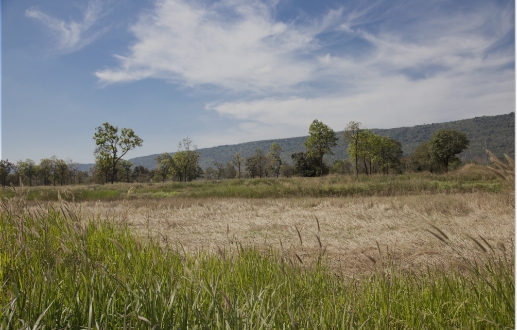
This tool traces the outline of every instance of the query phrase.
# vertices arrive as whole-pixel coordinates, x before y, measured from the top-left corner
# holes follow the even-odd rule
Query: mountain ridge
[[[404,156],[409,156],[419,144],[430,139],[433,132],[443,128],[463,131],[470,139],[470,147],[460,155],[461,160],[484,162],[486,159],[485,146],[497,156],[502,156],[506,153],[511,157],[515,157],[515,112],[507,114],[490,116],[483,116],[448,122],[427,124],[386,129],[370,129],[373,133],[395,139],[401,142]],[[205,169],[217,162],[224,164],[232,160],[234,154],[240,152],[242,157],[246,158],[251,156],[258,147],[267,153],[271,144],[276,141],[283,149],[282,160],[291,162],[290,155],[295,152],[305,151],[303,143],[309,135],[296,137],[253,141],[230,145],[223,145],[214,147],[198,149],[200,153],[200,166]],[[347,144],[343,142],[343,131],[335,132],[339,138],[338,146],[333,149],[334,155],[325,157],[326,162],[332,163],[336,159],[348,158],[346,151]],[[141,165],[150,169],[157,168],[155,159],[159,154],[136,157],[129,159],[135,166]],[[95,164],[80,164],[80,170],[87,170]]]

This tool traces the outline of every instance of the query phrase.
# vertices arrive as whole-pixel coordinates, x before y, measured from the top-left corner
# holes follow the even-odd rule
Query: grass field
[[[489,329],[514,328],[514,235],[515,191],[479,166],[446,175],[421,175],[265,180],[126,185],[88,187],[44,188],[3,193],[0,228],[1,329],[78,328],[119,329],[283,329],[451,329],[456,328]],[[38,195],[49,201],[56,195],[57,202],[37,202]],[[84,191],[94,192],[85,199]]]
[[[168,198],[274,198],[327,197],[355,197],[412,195],[447,193],[498,192],[502,190],[502,186],[496,175],[482,166],[468,165],[461,170],[440,175],[425,173],[413,173],[401,175],[341,176],[328,176],[321,178],[288,178],[240,179],[216,181],[173,182],[159,183],[121,183],[101,185],[53,187],[45,186],[30,187],[27,196],[27,200],[52,201],[62,200],[73,201],[122,200]],[[0,195],[6,197],[13,197],[14,193],[8,190],[1,190]]]

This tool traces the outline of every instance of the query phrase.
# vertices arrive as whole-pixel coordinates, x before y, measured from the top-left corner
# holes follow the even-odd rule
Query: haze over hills
[[[464,161],[477,161],[482,163],[486,161],[485,146],[499,157],[505,153],[512,157],[515,157],[515,112],[504,115],[485,116],[449,122],[419,125],[411,127],[403,127],[387,129],[371,129],[372,132],[379,135],[393,138],[401,142],[405,157],[409,156],[419,144],[430,139],[433,132],[443,128],[459,130],[467,134],[470,141],[470,148],[459,156]],[[291,153],[305,151],[303,144],[307,136],[290,138],[255,141],[232,145],[225,145],[209,148],[197,149],[200,153],[200,166],[205,169],[217,162],[224,164],[232,160],[234,154],[239,152],[245,159],[255,153],[255,149],[260,148],[267,153],[272,143],[277,142],[283,149],[282,157],[284,161],[291,162]],[[343,143],[343,131],[336,132],[340,139],[337,147],[333,148],[334,156],[325,156],[325,161],[331,163],[336,159],[347,159],[348,155],[346,151],[347,144]],[[141,165],[153,170],[156,166],[155,159],[159,154],[128,159],[136,166]],[[80,170],[87,170],[94,164],[81,164]]]

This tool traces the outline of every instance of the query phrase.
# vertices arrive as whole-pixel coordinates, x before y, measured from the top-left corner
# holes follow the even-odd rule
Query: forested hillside
[[[467,134],[470,141],[470,148],[461,154],[460,158],[465,161],[477,161],[483,163],[486,159],[485,146],[499,157],[506,153],[514,158],[515,152],[515,112],[503,115],[475,117],[470,119],[441,123],[437,123],[388,129],[371,129],[375,134],[393,138],[401,142],[405,157],[409,156],[415,149],[417,145],[430,139],[433,132],[443,128],[459,130]],[[283,149],[282,158],[286,161],[291,162],[290,155],[296,152],[304,151],[303,142],[308,138],[306,136],[292,138],[256,141],[232,145],[228,145],[199,149],[200,155],[200,167],[205,168],[217,162],[224,164],[232,160],[233,155],[238,152],[245,158],[251,156],[257,148],[263,149],[267,154],[272,143],[277,142]],[[330,163],[335,159],[349,158],[346,152],[347,145],[342,141],[343,131],[337,132],[340,139],[338,146],[333,149],[335,156],[326,156],[325,160]],[[155,159],[157,154],[129,159],[136,166],[140,165],[152,169],[156,167]],[[88,165],[84,163],[83,168],[88,169]]]

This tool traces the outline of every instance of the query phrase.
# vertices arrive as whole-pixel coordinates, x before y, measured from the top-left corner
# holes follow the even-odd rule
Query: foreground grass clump
[[[512,257],[493,252],[487,263],[471,264],[472,272],[429,270],[425,272],[403,272],[392,266],[360,279],[347,279],[335,274],[326,266],[324,256],[312,265],[301,265],[297,256],[282,255],[272,250],[264,254],[253,248],[225,248],[218,255],[202,252],[194,255],[163,246],[151,240],[142,241],[121,224],[115,224],[107,219],[78,219],[68,204],[28,209],[22,199],[4,200],[0,215],[0,277],[2,288],[0,298],[0,329],[117,328],[158,329],[233,328],[357,329],[484,328],[514,328],[514,275]]]

